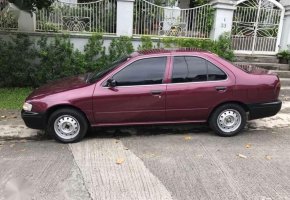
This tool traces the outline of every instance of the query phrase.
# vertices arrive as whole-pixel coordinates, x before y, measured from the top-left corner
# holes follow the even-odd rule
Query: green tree
[[[9,0],[10,3],[14,3],[19,9],[31,12],[34,12],[36,9],[49,8],[55,0]]]
[[[205,4],[207,4],[211,1],[207,0],[191,0],[190,2],[190,6],[188,7],[192,8],[204,5]]]

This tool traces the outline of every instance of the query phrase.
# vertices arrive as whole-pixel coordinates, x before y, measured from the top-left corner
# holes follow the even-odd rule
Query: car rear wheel
[[[82,113],[76,110],[72,109],[69,109],[65,108],[67,109],[62,109],[58,110],[51,114],[50,118],[49,116],[47,131],[51,135],[58,141],[65,143],[77,142],[81,140],[85,135],[88,129],[88,124],[86,119]]]
[[[219,107],[213,112],[209,121],[210,126],[214,131],[218,135],[227,137],[236,135],[237,134],[245,127],[246,121],[246,113],[245,111],[240,105],[236,104],[225,104]]]

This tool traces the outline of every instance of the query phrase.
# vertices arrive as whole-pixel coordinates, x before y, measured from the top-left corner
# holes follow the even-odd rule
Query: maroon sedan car
[[[59,141],[64,142],[75,142],[81,140],[87,132],[88,127],[129,125],[195,123],[207,122],[216,134],[223,136],[234,136],[244,128],[246,121],[275,115],[281,108],[281,102],[278,98],[280,90],[280,81],[277,76],[266,71],[256,70],[248,71],[240,68],[209,52],[198,50],[169,50],[161,49],[157,50],[136,52],[114,63],[104,71],[65,79],[50,83],[35,90],[27,98],[22,109],[22,118],[28,127],[36,129],[44,129]]]

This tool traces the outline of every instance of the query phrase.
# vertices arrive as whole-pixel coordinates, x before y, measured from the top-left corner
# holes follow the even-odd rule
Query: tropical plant
[[[28,86],[33,84],[32,78],[30,72],[33,65],[33,60],[35,59],[35,55],[33,42],[29,39],[27,35],[19,34],[15,37],[13,37],[9,40],[2,40],[0,37],[0,56],[1,54],[0,63],[0,86],[13,86],[11,87],[17,86],[21,87]]]
[[[279,60],[279,63],[284,64],[288,64],[290,59],[290,51],[288,50],[285,50],[278,52],[276,55]]]
[[[147,36],[143,36],[139,39],[141,39],[141,45],[139,45],[138,50],[149,50],[153,48],[153,43],[151,37]]]
[[[4,40],[0,39],[0,87],[6,86],[15,87],[22,87],[29,86],[36,87],[49,81],[65,77],[103,69],[110,65],[110,63],[132,53],[134,50],[132,43],[132,38],[125,36],[113,39],[108,48],[105,48],[103,44],[103,36],[100,34],[94,34],[89,38],[88,42],[85,46],[83,52],[76,50],[71,42],[69,35],[57,35],[56,37],[48,39],[48,37],[44,36],[36,41],[29,39],[29,35],[19,34],[15,36],[11,36],[11,40]],[[178,47],[199,48],[213,52],[229,60],[233,60],[233,52],[231,49],[231,41],[228,34],[220,37],[218,41],[206,39],[183,38],[169,37],[164,37],[157,41],[157,47],[161,46],[166,47]],[[141,40],[140,50],[147,50],[155,48],[151,38],[147,36],[143,36]]]
[[[169,37],[162,38],[161,42],[165,48],[185,47],[188,48],[197,48],[210,51],[228,60],[233,61],[234,59],[234,54],[232,49],[230,34],[228,33],[223,33],[225,34],[221,35],[217,41],[215,41],[208,39],[185,38]]]
[[[209,0],[191,0],[190,2],[190,6],[189,4],[190,8],[192,8],[204,5],[209,3],[211,1]]]
[[[125,36],[121,36],[120,38],[112,40],[110,45],[108,49],[109,52],[108,57],[109,61],[112,62],[119,59],[120,58],[127,55],[131,54],[134,50],[134,48],[132,42],[132,38]]]
[[[4,29],[7,30],[12,29],[16,29],[18,27],[18,23],[16,18],[15,17],[15,16],[10,13],[4,12],[0,12],[0,29]]]

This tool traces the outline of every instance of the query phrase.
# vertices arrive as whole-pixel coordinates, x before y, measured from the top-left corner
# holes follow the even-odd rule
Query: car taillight
[[[275,91],[274,89],[275,93],[275,97],[278,99],[281,87],[281,85],[279,77],[277,75],[278,80],[275,86]]]

